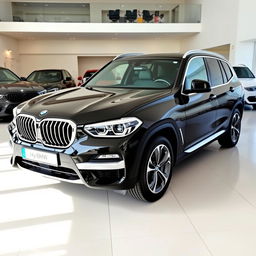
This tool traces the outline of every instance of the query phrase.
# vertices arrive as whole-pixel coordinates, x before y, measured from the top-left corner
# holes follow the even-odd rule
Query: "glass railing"
[[[0,12],[0,20],[4,21],[27,22],[57,22],[80,23],[201,23],[201,5],[197,4],[172,4],[134,3],[124,4],[112,3],[65,3],[13,2],[9,2],[10,7],[6,7],[8,4],[7,2],[4,7],[12,10],[10,13],[9,18],[6,18],[6,12]],[[5,18],[1,17],[1,13],[5,13]]]

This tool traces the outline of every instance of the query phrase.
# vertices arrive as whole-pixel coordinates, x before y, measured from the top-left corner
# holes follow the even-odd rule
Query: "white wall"
[[[0,66],[9,68],[15,72],[19,72],[19,59],[18,44],[17,40],[4,36],[0,35]]]
[[[239,21],[237,31],[238,31],[237,35],[237,39],[238,41],[255,40],[256,38],[256,31],[255,27],[256,23],[256,1],[254,0],[240,0],[239,4],[238,19]]]
[[[244,64],[248,66],[249,68],[253,68],[254,62],[253,64],[254,50],[254,41],[248,41],[244,42],[239,42],[235,45],[233,50],[234,54],[234,63],[235,65],[240,64]]]
[[[238,8],[239,0],[202,0],[186,0],[186,3],[202,4],[202,16],[201,20],[202,24],[202,29],[201,33],[194,36],[189,40],[185,40],[182,45],[183,50],[196,49],[200,49],[209,48],[232,43],[234,44],[236,41],[237,24],[238,20],[237,18],[238,12]]]
[[[79,76],[83,76],[83,75],[86,70],[93,69],[99,69],[103,67],[106,64],[112,60],[115,56],[88,56],[86,57],[78,57],[78,72]]]
[[[20,65],[20,73],[22,76],[26,76],[36,69],[47,68],[64,68],[70,71],[73,77],[78,77],[78,56],[115,56],[122,53],[133,52],[153,53],[168,52],[180,52],[180,42],[178,39],[162,38],[161,39],[155,38],[151,38],[142,40],[131,39],[123,39],[113,40],[109,39],[91,40],[34,40],[30,41],[26,40],[19,41]]]

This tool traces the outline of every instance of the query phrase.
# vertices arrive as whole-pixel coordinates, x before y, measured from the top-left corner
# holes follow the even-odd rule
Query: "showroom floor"
[[[9,256],[13,255],[46,256],[75,256],[86,255],[91,256],[98,255],[131,256],[151,255],[168,256],[228,256],[255,256],[256,250],[256,112],[246,110],[243,121],[242,134],[238,146],[231,149],[220,149],[219,145],[215,142],[182,163],[175,168],[171,185],[166,195],[159,201],[153,204],[137,201],[127,196],[123,196],[116,193],[88,189],[82,186],[59,182],[45,178],[33,173],[19,170],[11,167],[9,161],[11,152],[8,144],[7,123],[0,123],[0,255]]]

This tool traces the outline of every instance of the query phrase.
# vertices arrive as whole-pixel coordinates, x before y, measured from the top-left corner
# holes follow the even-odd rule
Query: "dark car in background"
[[[46,92],[50,92],[68,88],[75,87],[76,85],[71,75],[68,71],[61,69],[46,69],[44,70],[37,70],[32,72],[25,80],[29,81],[30,82],[35,82],[39,84],[45,88]]]
[[[120,57],[112,61],[86,82],[85,86],[68,89],[63,92],[58,92],[45,94],[18,106],[14,111],[15,117],[9,126],[13,147],[12,164],[59,180],[75,183],[81,183],[88,187],[93,188],[120,190],[128,190],[133,197],[152,202],[161,198],[167,190],[172,174],[173,166],[216,139],[222,147],[234,147],[239,140],[244,104],[244,91],[234,71],[226,59],[220,55],[203,51],[190,51],[184,54],[155,54]]]
[[[99,70],[97,69],[92,69],[85,71],[85,72],[83,76],[79,76],[78,79],[79,83],[78,81],[78,86],[81,86],[83,84]]]
[[[6,68],[1,68],[0,66],[0,117],[8,116],[12,115],[13,108],[17,106],[17,105],[34,97],[44,93],[44,88],[38,84],[33,82],[23,81],[15,74],[10,70]]]

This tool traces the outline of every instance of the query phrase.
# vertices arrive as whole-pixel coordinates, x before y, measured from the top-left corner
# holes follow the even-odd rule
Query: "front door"
[[[216,118],[216,110],[218,106],[218,102],[215,95],[210,92],[205,93],[193,93],[186,95],[189,97],[189,101],[186,105],[185,111],[186,115],[186,121],[185,136],[184,140],[185,148],[188,148],[208,137],[214,133],[216,125],[215,126]],[[209,81],[209,78],[204,58],[202,57],[194,57],[189,61],[185,75],[184,83],[183,88],[188,91],[191,87],[191,82],[195,79]]]

